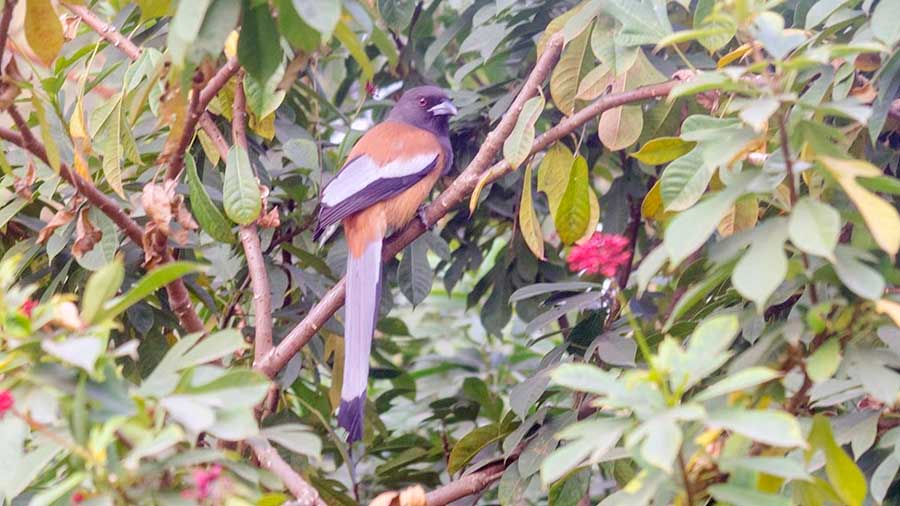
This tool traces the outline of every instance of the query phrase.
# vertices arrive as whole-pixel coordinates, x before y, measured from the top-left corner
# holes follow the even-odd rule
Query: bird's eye
[[[427,100],[425,97],[421,97],[420,96],[419,101],[420,106],[425,107],[427,104]]]

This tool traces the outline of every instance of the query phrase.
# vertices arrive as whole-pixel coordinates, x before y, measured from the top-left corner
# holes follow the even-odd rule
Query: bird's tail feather
[[[342,390],[338,418],[339,425],[348,431],[348,441],[352,442],[362,438],[371,345],[374,331],[378,316],[381,287],[381,259],[382,241],[377,239],[367,245],[361,256],[355,257],[352,253],[348,254],[346,279],[345,314],[345,342]]]

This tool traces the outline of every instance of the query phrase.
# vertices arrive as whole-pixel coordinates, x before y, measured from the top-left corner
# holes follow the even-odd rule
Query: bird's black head
[[[444,90],[435,86],[422,86],[407,90],[389,113],[388,120],[403,122],[432,132],[440,136],[447,136],[449,118],[458,112],[456,108]]]

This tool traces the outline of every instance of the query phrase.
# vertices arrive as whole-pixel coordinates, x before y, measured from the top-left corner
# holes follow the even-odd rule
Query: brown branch
[[[299,506],[326,506],[326,504],[320,497],[317,490],[292,469],[269,443],[263,438],[251,438],[246,441],[253,450],[261,466],[277,475],[294,496]]]
[[[65,163],[60,165],[60,175],[91,203],[105,214],[136,244],[141,245],[143,234],[142,228],[126,214],[118,204],[103,193],[95,186],[70,169]],[[0,138],[17,145],[25,149],[49,166],[49,160],[43,144],[36,138],[15,106],[11,106],[7,110],[19,130],[19,134],[4,128],[0,128]]]
[[[63,3],[66,8],[97,33],[132,60],[136,60],[140,57],[142,50],[137,46],[128,38],[122,34],[113,26],[106,23],[94,15],[86,6]]]
[[[258,231],[255,224],[240,226],[239,235],[244,250],[251,282],[255,312],[254,323],[255,330],[254,353],[254,362],[258,360],[272,349],[272,321],[270,284],[262,253]],[[242,84],[244,76],[243,71],[239,71],[236,76],[236,82],[232,113],[232,135],[235,145],[247,149],[246,128],[246,98]]]
[[[167,162],[166,179],[177,179],[184,165],[184,156],[195,134],[198,123],[212,139],[222,138],[221,134],[206,110],[210,102],[227,83],[238,71],[239,65],[236,58],[231,58],[225,63],[201,90],[195,87],[183,129],[173,156]]]
[[[14,9],[17,3],[17,0],[6,0],[3,7],[2,18],[0,18],[0,65],[2,65],[3,58],[8,37],[9,29]]]
[[[481,492],[500,479],[507,467],[515,461],[513,461],[501,462],[493,464],[434,490],[426,494],[426,506],[443,506],[458,500]]]
[[[481,179],[491,182],[514,170],[505,162],[499,162],[485,170],[498,152],[515,123],[524,101],[534,95],[538,88],[526,86],[496,129],[487,138],[476,156],[458,178],[429,206],[425,209],[424,220],[429,226],[441,219],[470,195]],[[257,369],[272,377],[301,349],[343,304],[345,287],[343,278],[328,291],[299,324],[257,365]],[[544,133],[533,142],[531,155],[543,150],[609,109],[649,99],[666,96],[679,81],[673,80],[603,97]],[[422,220],[415,220],[387,241],[384,248],[384,258],[391,258],[427,230]],[[533,79],[540,83],[546,77],[559,55],[561,40],[553,39],[549,44],[529,79],[529,84]]]
[[[174,179],[182,171],[184,160],[184,154],[194,136],[198,123],[215,142],[223,137],[206,110],[211,101],[237,71],[239,66],[236,58],[230,58],[209,81],[199,94],[192,99],[191,106],[175,154],[169,161],[166,173],[166,179]],[[127,37],[118,32],[115,27],[101,20],[85,6],[64,4],[67,9],[78,17],[101,37],[109,42],[132,60],[139,59],[142,50]]]

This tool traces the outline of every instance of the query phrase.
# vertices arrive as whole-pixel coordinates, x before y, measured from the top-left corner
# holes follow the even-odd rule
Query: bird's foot
[[[427,218],[426,213],[426,205],[423,204],[417,209],[416,214],[417,219],[424,225],[427,230],[433,230],[435,224],[430,224]]]

